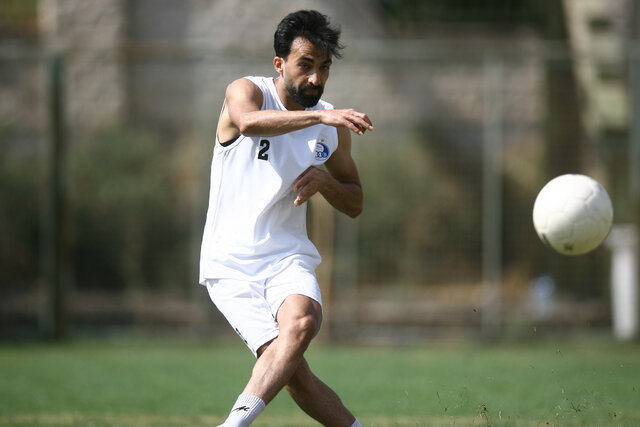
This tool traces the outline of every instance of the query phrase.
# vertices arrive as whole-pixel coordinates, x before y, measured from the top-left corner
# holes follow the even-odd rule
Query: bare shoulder
[[[227,87],[226,92],[226,97],[228,102],[230,99],[243,98],[248,98],[254,100],[258,100],[262,101],[262,92],[259,87],[247,78],[239,78],[230,83]]]
[[[238,137],[241,133],[240,126],[242,114],[252,111],[259,110],[263,101],[263,96],[261,90],[252,82],[245,78],[240,78],[230,83],[227,87],[225,95],[225,100],[218,124],[217,132],[219,140],[223,142],[230,141]]]

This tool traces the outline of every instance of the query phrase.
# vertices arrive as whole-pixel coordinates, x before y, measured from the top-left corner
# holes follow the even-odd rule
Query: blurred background
[[[376,130],[353,141],[365,194],[365,211],[356,221],[335,212],[318,196],[310,202],[309,231],[325,259],[318,272],[325,299],[325,321],[321,339],[327,342],[411,344],[433,339],[524,340],[595,335],[627,340],[637,338],[638,226],[640,222],[640,51],[636,39],[640,30],[640,3],[632,0],[293,0],[0,0],[0,340],[61,340],[86,337],[177,337],[220,340],[233,334],[197,281],[200,241],[207,207],[210,164],[216,123],[227,83],[244,75],[274,75],[272,37],[276,24],[290,11],[312,7],[326,14],[343,29],[344,58],[335,63],[323,98],[337,106],[367,112]],[[576,257],[558,256],[540,242],[532,226],[531,213],[536,194],[549,179],[566,172],[593,176],[607,189],[614,203],[615,227],[606,243],[590,254]]]

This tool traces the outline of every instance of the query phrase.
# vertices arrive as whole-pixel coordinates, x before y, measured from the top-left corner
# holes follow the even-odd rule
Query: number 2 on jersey
[[[267,151],[269,150],[270,146],[270,141],[266,139],[262,139],[260,142],[260,149],[258,153],[258,159],[268,161],[268,155]]]

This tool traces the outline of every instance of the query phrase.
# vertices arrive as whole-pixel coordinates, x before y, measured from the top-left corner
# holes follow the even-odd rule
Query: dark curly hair
[[[341,32],[340,28],[331,26],[328,17],[315,10],[301,10],[289,14],[281,20],[274,34],[274,48],[276,56],[286,59],[290,53],[293,40],[298,37],[302,37],[310,42],[315,46],[328,52],[334,57],[339,58],[342,56],[340,51],[344,48],[340,43],[340,36]]]

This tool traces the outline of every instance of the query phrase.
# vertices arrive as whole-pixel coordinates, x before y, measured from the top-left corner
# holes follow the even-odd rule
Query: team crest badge
[[[315,157],[317,161],[324,161],[329,157],[330,153],[328,146],[324,144],[324,138],[322,138],[316,143],[315,150]]]

